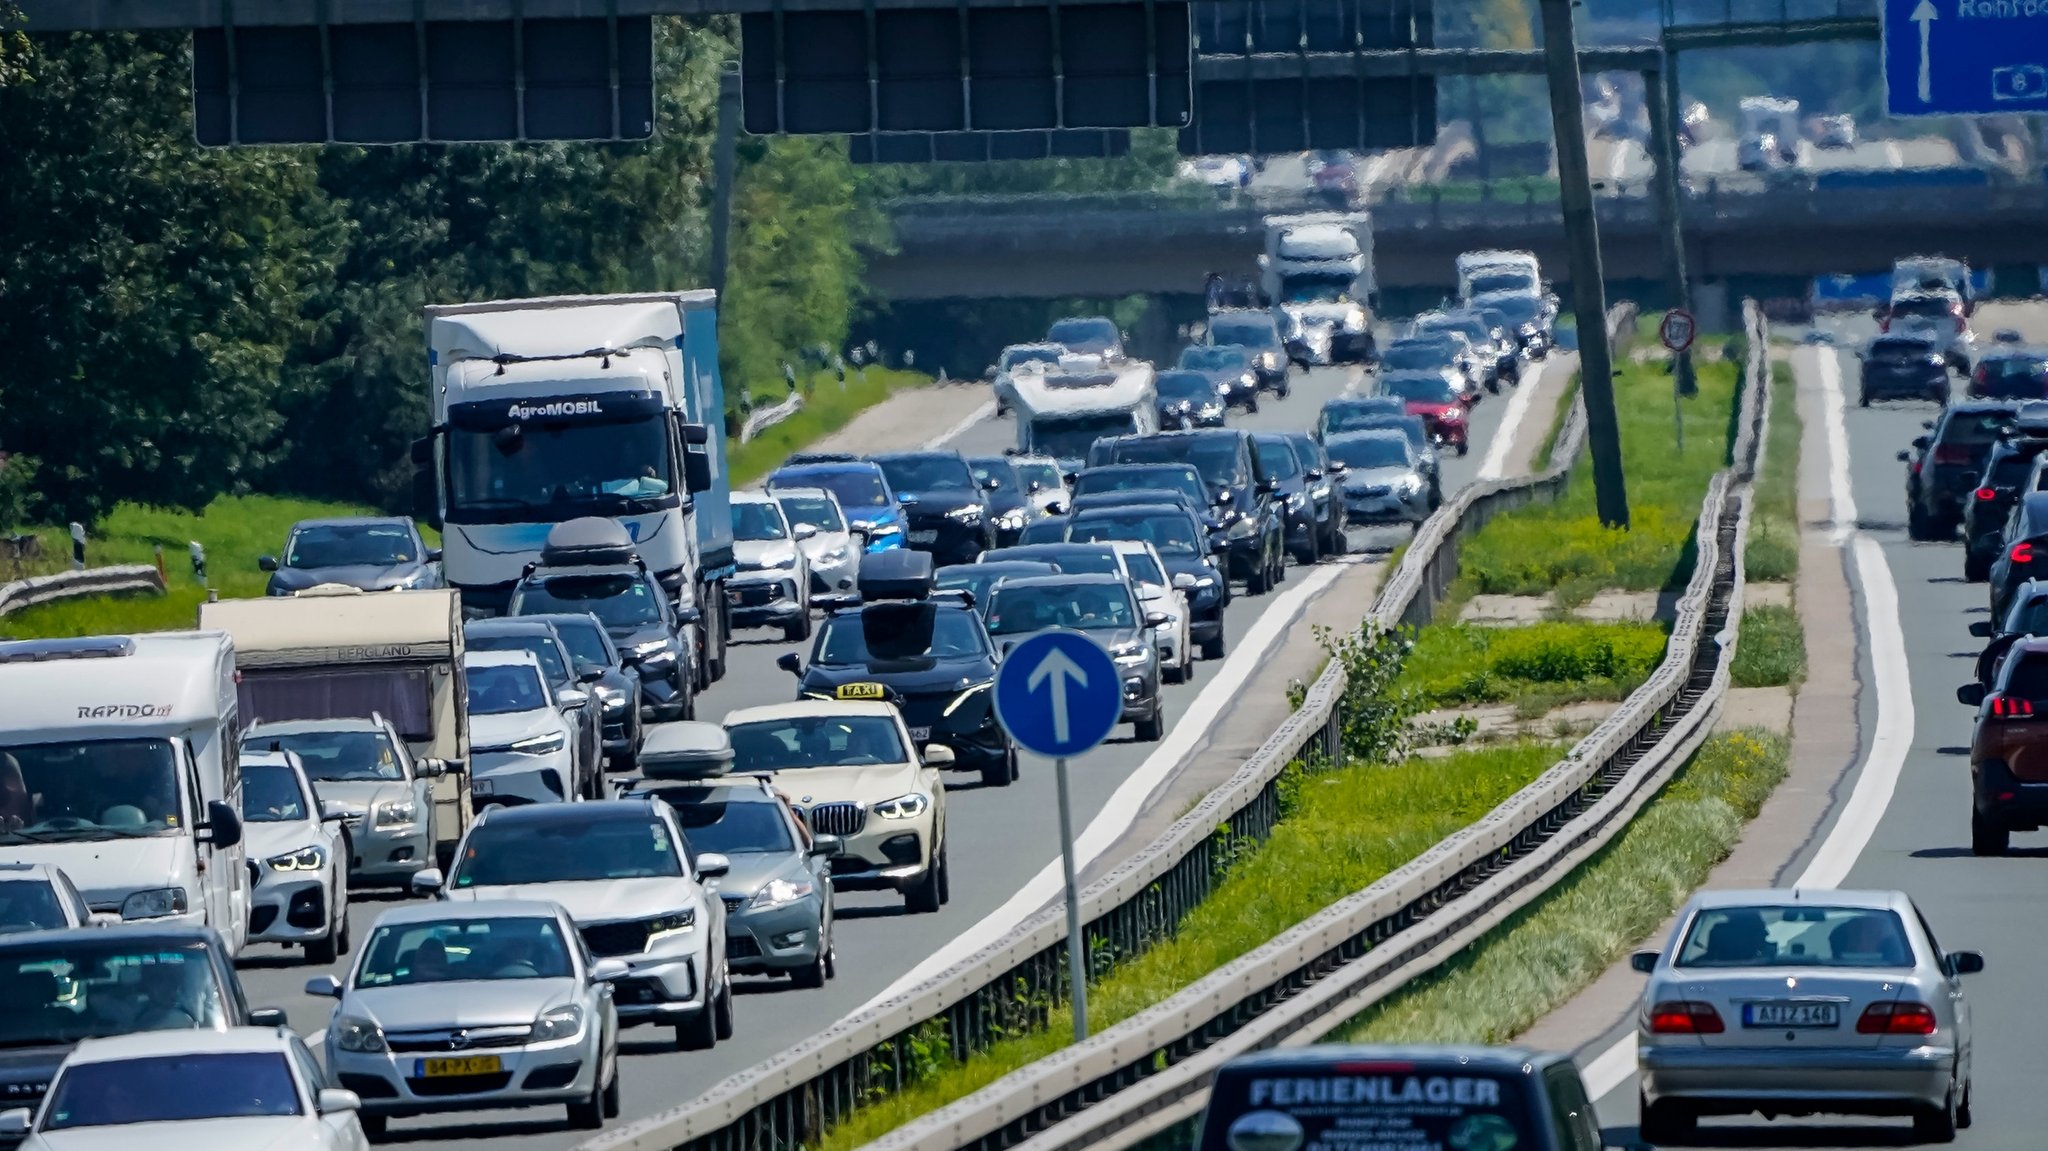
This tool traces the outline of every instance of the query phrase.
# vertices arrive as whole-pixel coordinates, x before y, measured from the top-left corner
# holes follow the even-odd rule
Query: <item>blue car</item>
[[[878,465],[849,454],[810,453],[794,455],[767,478],[766,489],[821,488],[829,490],[838,498],[853,532],[865,539],[864,551],[869,554],[906,547],[906,520],[893,489]]]

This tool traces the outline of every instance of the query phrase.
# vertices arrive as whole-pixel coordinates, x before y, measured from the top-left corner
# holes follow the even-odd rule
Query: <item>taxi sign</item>
[[[842,684],[835,690],[835,697],[840,700],[883,700],[887,698],[887,688],[882,683],[868,682]]]

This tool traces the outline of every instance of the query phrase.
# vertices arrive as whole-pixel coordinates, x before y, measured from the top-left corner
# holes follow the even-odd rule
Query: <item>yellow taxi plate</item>
[[[420,1060],[420,1078],[455,1077],[494,1074],[501,1072],[502,1067],[501,1058],[495,1055],[483,1055],[449,1058],[432,1058]]]
[[[878,700],[886,698],[886,687],[877,682],[842,684],[836,690],[836,698],[843,700]]]

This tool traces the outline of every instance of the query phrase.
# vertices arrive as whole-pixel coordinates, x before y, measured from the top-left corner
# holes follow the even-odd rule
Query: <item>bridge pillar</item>
[[[1692,307],[1699,332],[1732,332],[1728,285],[1725,280],[1710,280],[1697,278],[1689,282]]]

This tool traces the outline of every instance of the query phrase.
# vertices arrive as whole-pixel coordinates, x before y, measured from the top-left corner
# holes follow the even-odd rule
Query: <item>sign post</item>
[[[1086,943],[1080,917],[1067,767],[1068,758],[1097,747],[1122,718],[1122,680],[1110,655],[1086,634],[1070,631],[1051,631],[1032,636],[1009,651],[1000,664],[992,693],[998,720],[1015,743],[1026,750],[1054,759],[1066,907],[1070,977],[1075,1040],[1082,1041],[1088,1034],[1086,1007],[1087,972]]]
[[[1696,323],[1693,316],[1683,309],[1675,308],[1667,311],[1659,325],[1660,342],[1672,353],[1672,363],[1675,437],[1677,450],[1682,455],[1684,448],[1684,436],[1682,410],[1682,397],[1696,393],[1697,387],[1694,379],[1689,349],[1696,335]]]
[[[2042,12],[2035,0],[1884,0],[1882,20],[1883,60],[1889,116],[2000,115],[2048,112],[2048,51],[2043,51]]]

